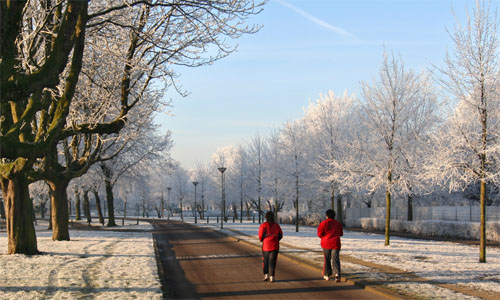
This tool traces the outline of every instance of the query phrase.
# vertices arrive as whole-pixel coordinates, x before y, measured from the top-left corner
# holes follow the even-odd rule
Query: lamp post
[[[195,195],[194,200],[195,200],[194,209],[195,220],[195,224],[197,224],[197,213],[196,209],[197,211],[196,192],[196,188],[198,183],[199,182],[195,181],[193,182],[192,182],[194,186]]]
[[[168,193],[168,206],[167,204],[168,209],[167,214],[167,219],[169,222],[170,209],[171,208],[170,204],[171,206],[170,201],[170,193],[172,188],[171,187],[167,187]]]
[[[225,218],[225,199],[224,180],[224,172],[225,172],[227,168],[223,167],[219,167],[218,170],[220,171],[221,175],[221,185],[222,195],[221,197],[222,201],[221,210],[222,210],[221,217],[222,217],[221,222],[221,229],[223,229],[223,225]]]

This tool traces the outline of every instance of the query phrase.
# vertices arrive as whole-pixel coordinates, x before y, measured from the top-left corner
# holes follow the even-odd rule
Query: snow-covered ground
[[[158,277],[151,232],[130,232],[70,230],[71,242],[53,242],[45,222],[37,226],[38,247],[45,255],[35,256],[7,255],[7,240],[5,232],[0,232],[0,299],[74,299],[91,295],[98,299],[162,299],[161,287]],[[486,295],[493,300],[500,292],[500,249],[487,247],[487,263],[479,263],[479,246],[469,246],[455,243],[392,237],[390,246],[384,246],[384,235],[346,231],[342,240],[343,247],[341,253],[343,272],[351,278],[380,283],[403,294],[417,296],[421,299],[478,299],[467,295]],[[284,235],[281,246],[281,252],[296,256],[318,266],[322,266],[322,255],[315,227],[300,226],[300,232],[295,232],[295,226],[283,225]],[[258,245],[257,235],[258,224],[250,222],[224,224],[223,232]],[[150,225],[146,223],[126,222],[122,229],[150,230]],[[199,220],[198,225],[220,230],[220,224]],[[193,219],[185,218],[186,222],[193,223]]]
[[[355,278],[379,282],[383,281],[385,285],[404,294],[417,295],[421,298],[436,299],[476,299],[457,292],[464,289],[469,291],[469,295],[491,295],[493,299],[500,294],[500,248],[487,247],[487,263],[479,263],[479,247],[448,242],[391,237],[390,246],[384,246],[384,236],[379,234],[371,234],[349,231],[345,231],[342,240],[342,246],[341,255],[344,259],[342,263],[342,271]],[[282,225],[284,235],[280,252],[294,254],[311,261],[318,266],[322,266],[323,257],[317,236],[315,227],[301,226],[299,232],[295,232],[295,225]],[[259,245],[257,238],[258,224],[249,222],[238,223],[229,222],[224,224],[223,232]],[[220,231],[220,224],[199,222],[198,226],[207,226]],[[185,218],[188,223],[193,221]]]
[[[78,299],[91,296],[96,299],[162,299],[161,284],[159,280],[151,232],[130,232],[70,230],[71,241],[51,241],[51,231],[47,230],[47,223],[38,221],[37,236],[38,249],[46,254],[33,256],[17,255],[7,255],[7,240],[5,231],[0,232],[0,299]],[[129,222],[119,228],[139,230],[146,230],[151,229],[151,225],[144,223]]]

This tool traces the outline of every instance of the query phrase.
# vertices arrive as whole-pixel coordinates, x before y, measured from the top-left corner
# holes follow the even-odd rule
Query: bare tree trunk
[[[68,197],[68,213],[69,219],[72,213],[72,202],[71,198]]]
[[[40,204],[40,208],[41,218],[43,219],[45,218],[46,202],[41,202]]]
[[[296,211],[296,232],[299,232],[299,179],[298,172],[295,174],[296,178],[296,197],[295,201]]]
[[[77,220],[81,220],[81,206],[80,201],[81,203],[80,196],[80,191],[75,189],[75,212],[76,216],[75,219]]]
[[[108,206],[108,222],[107,227],[112,227],[117,226],[115,222],[114,207],[114,198],[112,189],[113,189],[111,182],[109,180],[105,180],[106,198]]]
[[[411,222],[412,220],[413,222],[413,195],[410,190],[410,193],[408,194],[407,205],[407,221]]]
[[[5,210],[4,202],[2,198],[0,201],[0,218],[2,219],[6,219]]]
[[[52,208],[51,199],[50,201],[51,197],[50,195],[49,204],[49,215],[48,230],[52,230],[52,211],[51,206]],[[50,191],[49,189],[49,193],[51,193]]]
[[[70,239],[68,227],[69,223],[68,209],[67,190],[68,185],[70,181],[62,180],[47,180],[50,189],[51,213],[52,235],[53,240],[61,241],[65,240],[69,241]]]
[[[342,198],[340,194],[338,197],[337,195],[337,211],[336,215],[337,221],[344,225],[343,219],[344,219],[343,215],[343,211]]]
[[[482,178],[480,184],[480,212],[481,210],[480,217],[480,257],[479,262],[484,263],[486,262],[486,208],[485,204],[486,192],[486,183],[484,179],[485,178]]]
[[[231,205],[233,213],[233,217],[234,219],[238,219],[237,208],[237,207],[233,202]]]
[[[251,203],[247,201],[246,203],[245,201],[246,212],[247,220],[250,220],[251,219],[250,212],[251,207]]]
[[[32,203],[29,197],[28,181],[24,176],[20,175],[8,180],[0,179],[3,196],[5,202],[6,222],[6,226],[8,237],[8,254],[23,254],[32,255],[40,253],[37,248],[37,243],[34,224],[32,215],[33,209]]]
[[[331,199],[330,197],[331,205],[331,209],[335,209],[335,194],[334,185],[332,181],[331,186]]]
[[[386,212],[385,233],[385,244],[386,246],[390,245],[390,228],[391,208],[391,198],[390,185],[392,181],[392,174],[390,170],[388,172],[388,185],[386,188]]]
[[[161,195],[160,210],[160,214],[159,218],[164,218],[164,201],[163,186],[162,188]]]
[[[88,197],[89,190],[84,190],[83,196],[84,200],[84,209],[85,215],[87,219],[87,223],[91,223],[92,219],[91,218],[90,204],[89,195]]]
[[[205,213],[204,201],[203,186],[202,187],[202,192],[201,199],[202,203],[201,208],[201,213],[200,218],[203,219],[204,219]]]
[[[97,191],[93,191],[94,197],[95,197],[97,213],[98,215],[99,223],[104,225],[104,219],[101,207],[101,201],[99,195]]]
[[[486,263],[486,181],[485,177],[486,169],[486,154],[487,146],[488,142],[487,119],[488,114],[486,108],[486,100],[484,94],[484,89],[485,85],[483,79],[481,82],[481,101],[482,107],[481,112],[482,134],[481,138],[482,148],[482,152],[480,155],[480,209],[480,254],[479,263]]]

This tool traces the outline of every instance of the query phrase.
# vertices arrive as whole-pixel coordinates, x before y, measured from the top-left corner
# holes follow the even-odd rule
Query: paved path
[[[318,271],[282,255],[279,256],[276,274],[276,283],[263,282],[261,251],[258,248],[236,240],[209,229],[201,228],[178,222],[169,222],[154,222],[155,229],[153,234],[160,257],[168,296],[175,299],[305,299],[386,299],[383,295],[376,294],[346,282],[337,283],[333,281],[323,281]]]

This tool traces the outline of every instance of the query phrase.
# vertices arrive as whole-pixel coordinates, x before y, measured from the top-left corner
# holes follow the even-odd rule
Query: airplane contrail
[[[352,38],[358,40],[359,40],[356,36],[343,29],[339,27],[334,26],[325,21],[313,16],[305,11],[283,0],[273,0],[288,8],[296,12],[311,21],[326,29],[341,35],[345,37]]]

